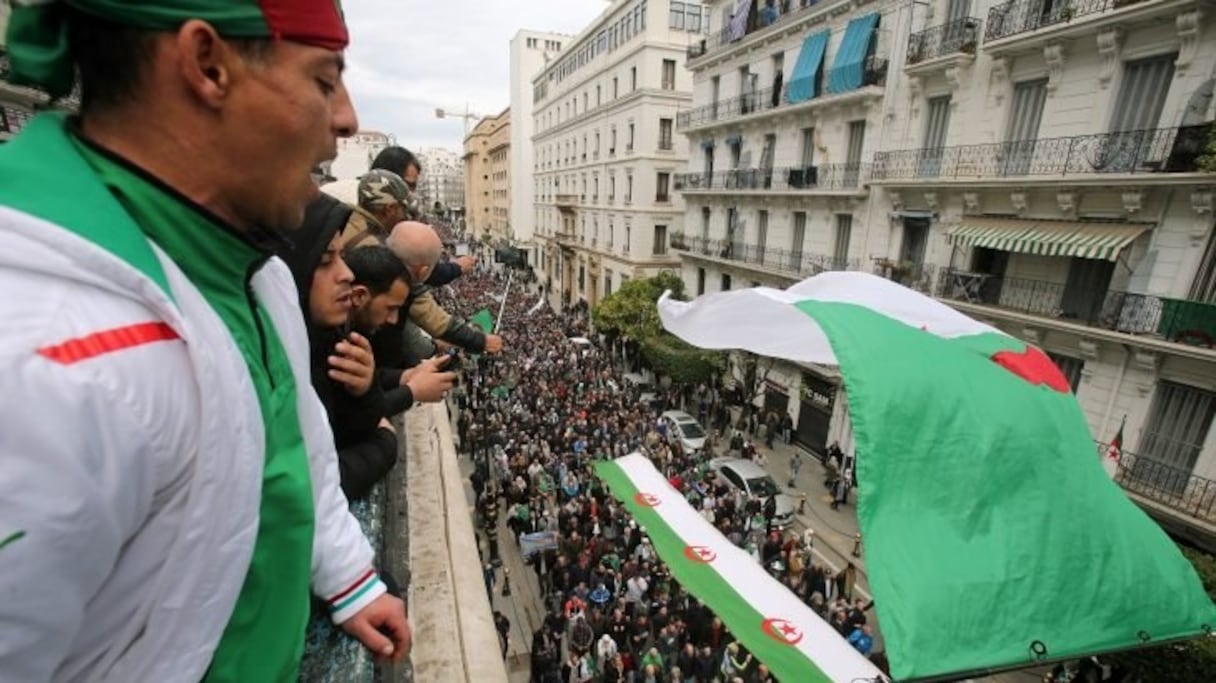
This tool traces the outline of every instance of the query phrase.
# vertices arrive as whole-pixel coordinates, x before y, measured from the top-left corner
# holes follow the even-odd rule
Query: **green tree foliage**
[[[1122,668],[1141,681],[1169,681],[1173,683],[1211,683],[1216,669],[1216,635],[1194,640],[1111,655],[1102,659],[1113,665]],[[1193,564],[1210,598],[1216,601],[1216,557],[1187,547],[1181,547],[1182,552]]]
[[[659,335],[663,332],[657,309],[657,302],[664,291],[670,290],[674,298],[683,299],[684,287],[683,282],[676,274],[662,273],[650,278],[631,280],[621,286],[618,290],[601,301],[592,311],[593,320],[598,330],[641,342]]]
[[[669,377],[676,384],[695,384],[709,381],[723,369],[724,357],[722,353],[693,347],[675,336],[665,333],[643,340],[641,349],[643,357],[656,374]]]
[[[1213,126],[1203,155],[1200,156],[1197,161],[1198,169],[1203,172],[1216,173],[1216,126]]]

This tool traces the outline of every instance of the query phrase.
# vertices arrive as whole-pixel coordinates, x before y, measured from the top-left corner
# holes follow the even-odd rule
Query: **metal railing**
[[[1151,295],[1113,290],[1103,292],[1052,282],[990,275],[947,268],[943,269],[936,293],[939,298],[1000,308],[1128,334],[1154,334],[1171,341],[1213,348],[1216,344],[1216,304],[1160,297]]]
[[[839,259],[819,254],[727,239],[714,239],[674,233],[669,238],[670,249],[708,257],[753,265],[802,277],[826,271],[851,270],[861,270],[860,259]]]
[[[677,174],[673,179],[675,191],[690,192],[718,190],[742,192],[763,191],[787,191],[844,190],[857,189],[869,179],[871,169],[869,164],[855,163],[851,164],[833,164],[817,166],[734,169],[725,171]]]
[[[677,113],[676,125],[679,129],[721,121],[727,121],[744,116],[794,105],[788,101],[788,83],[777,89],[770,87],[758,89],[752,92],[721,100],[686,111]],[[887,76],[888,60],[876,56],[868,58],[863,77],[863,86],[883,85]],[[827,93],[824,88],[818,88],[816,98],[793,104],[799,105],[836,95],[841,93]]]
[[[927,60],[958,53],[974,54],[977,46],[981,23],[980,19],[968,17],[936,26],[911,34],[908,42],[906,65],[911,66]]]
[[[1075,18],[1097,14],[1140,2],[1145,0],[1011,0],[1011,1],[991,8],[988,15],[985,40],[990,41],[1037,30],[1041,28],[1069,22]]]
[[[933,264],[894,260],[882,257],[872,257],[872,272],[880,276],[914,290],[924,293],[931,293],[934,289],[937,273],[937,266]]]
[[[822,0],[790,0],[786,4],[788,9],[771,22],[764,24],[758,11],[749,17],[748,25],[742,35],[732,38],[728,27],[724,27],[687,47],[687,59],[692,60],[713,53],[755,34],[771,30],[775,32],[777,28],[797,20],[816,8],[823,9],[833,4],[844,4],[844,2],[826,2]]]
[[[1129,174],[1197,171],[1197,160],[1204,152],[1213,123],[1192,126],[1115,132],[995,143],[881,152],[874,154],[873,180],[951,178],[978,178],[1118,173]]]
[[[1125,451],[1121,453],[1114,480],[1125,490],[1192,517],[1210,522],[1216,522],[1216,481],[1195,475],[1190,471],[1172,466],[1143,454],[1136,454]],[[1099,457],[1105,457],[1109,450],[1109,444],[1095,442]]]

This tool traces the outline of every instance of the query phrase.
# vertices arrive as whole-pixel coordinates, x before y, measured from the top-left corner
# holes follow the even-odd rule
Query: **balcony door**
[[[914,217],[904,217],[904,233],[900,253],[900,262],[919,266],[923,264],[927,246],[928,237],[930,229],[930,222],[928,218]],[[851,230],[851,216],[849,224]]]
[[[1073,257],[1070,264],[1066,281],[1061,300],[1060,307],[1062,317],[1088,323],[1101,321],[1105,317],[1103,309],[1114,270],[1115,262]],[[1118,311],[1106,311],[1107,316],[1113,314],[1117,320]]]
[[[1126,62],[1123,69],[1123,75],[1110,126],[1111,133],[1095,141],[1084,157],[1075,163],[1086,164],[1097,172],[1122,173],[1149,170],[1148,166],[1162,162],[1170,147],[1157,141],[1159,122],[1173,77],[1177,53]]]
[[[924,148],[922,152],[919,176],[925,178],[934,178],[940,176],[945,143],[950,121],[951,95],[933,97],[928,99]]]
[[[800,272],[805,242],[807,222],[807,213],[800,211],[793,214],[793,232],[789,260],[787,264],[787,269],[796,272]]]
[[[1016,83],[1014,89],[1011,112],[1006,138],[1006,146],[1004,162],[1004,175],[1021,176],[1030,172],[1033,164],[1037,139],[1046,97],[1047,78]]]
[[[1198,388],[1162,380],[1158,384],[1139,447],[1139,452],[1130,475],[1136,483],[1148,485],[1159,492],[1177,494],[1184,492],[1211,427],[1216,409],[1216,394]]]
[[[775,154],[776,138],[776,134],[765,134],[763,147],[760,162],[760,167],[762,184],[763,189],[771,189],[772,185],[773,167]]]
[[[858,186],[862,157],[865,142],[866,120],[849,121],[848,134],[848,144],[846,158],[846,165],[843,184],[838,187],[849,188]]]

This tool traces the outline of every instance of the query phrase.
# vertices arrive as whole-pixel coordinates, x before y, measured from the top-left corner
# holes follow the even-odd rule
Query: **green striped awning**
[[[1061,221],[994,218],[964,218],[962,223],[949,231],[950,242],[955,246],[980,247],[1011,252],[1055,256],[1065,256],[1112,261],[1116,260],[1121,251],[1143,233],[1151,228],[1153,224],[1106,223],[1087,221]]]

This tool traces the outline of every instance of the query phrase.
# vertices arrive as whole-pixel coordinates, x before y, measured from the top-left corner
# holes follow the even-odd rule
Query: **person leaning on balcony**
[[[5,390],[0,398],[0,525],[23,534],[0,550],[0,681],[263,681],[296,679],[313,592],[326,600],[333,619],[381,659],[406,656],[411,638],[402,601],[389,595],[373,567],[374,554],[339,489],[332,435],[308,378],[308,342],[289,271],[271,252],[300,221],[315,190],[309,170],[336,155],[336,140],[357,130],[356,117],[341,77],[348,32],[333,0],[76,0],[13,4],[6,41],[13,82],[41,86],[55,98],[68,94],[80,73],[81,115],[41,114],[0,150],[0,280]]]

